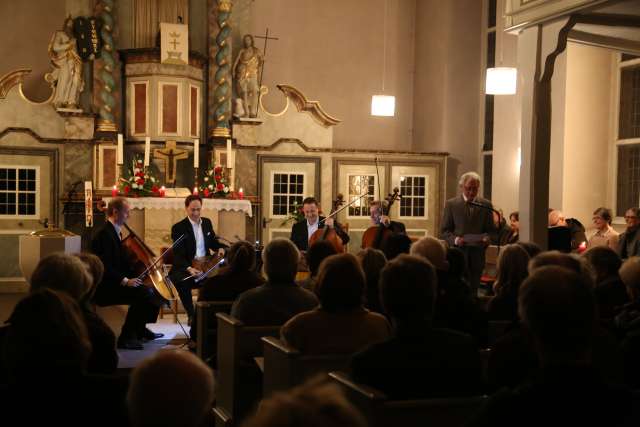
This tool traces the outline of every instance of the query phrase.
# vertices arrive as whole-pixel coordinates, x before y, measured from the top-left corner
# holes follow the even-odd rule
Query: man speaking
[[[458,247],[464,252],[469,275],[469,279],[472,295],[476,297],[485,263],[485,250],[489,243],[489,232],[494,230],[491,202],[477,196],[480,186],[480,176],[474,172],[467,172],[460,177],[459,184],[461,191],[461,195],[448,200],[445,205],[440,233],[441,238],[447,241],[451,247]]]

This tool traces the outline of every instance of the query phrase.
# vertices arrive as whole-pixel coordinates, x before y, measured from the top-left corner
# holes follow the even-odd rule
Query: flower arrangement
[[[137,156],[132,160],[131,167],[127,172],[128,178],[121,177],[119,185],[120,189],[120,192],[126,196],[132,196],[136,197],[145,196],[149,197],[160,196],[160,189],[158,181],[153,175],[149,169],[143,166],[143,161]]]
[[[200,186],[199,193],[205,197],[225,198],[230,196],[230,190],[227,179],[224,173],[224,168],[221,166],[216,166],[214,165],[209,167],[206,171],[203,179],[204,183]]]
[[[303,205],[296,202],[291,206],[289,213],[285,219],[280,225],[283,226],[292,221],[297,222],[301,221],[305,218],[303,210]]]

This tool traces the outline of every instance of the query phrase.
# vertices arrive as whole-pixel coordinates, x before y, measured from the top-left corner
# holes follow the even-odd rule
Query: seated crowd
[[[473,295],[467,280],[464,253],[428,236],[412,243],[408,238],[396,238],[381,250],[365,249],[356,255],[340,254],[321,242],[305,253],[311,276],[302,282],[295,282],[301,254],[289,239],[273,239],[264,249],[262,256],[264,276],[255,272],[254,247],[243,241],[231,246],[227,265],[200,290],[199,301],[233,301],[230,315],[248,326],[280,326],[281,341],[307,355],[350,355],[349,377],[356,383],[375,388],[392,400],[471,397],[487,394],[492,396],[471,423],[478,426],[527,425],[637,425],[638,407],[634,391],[640,389],[640,251],[638,210],[627,210],[627,230],[619,236],[610,228],[611,213],[602,207],[594,212],[596,231],[583,254],[541,250],[535,244],[518,241],[518,212],[510,214],[511,228],[501,223],[502,231],[494,237],[501,246],[491,296]],[[73,425],[192,426],[211,425],[211,411],[216,395],[213,369],[186,349],[162,351],[140,363],[130,375],[117,371],[118,357],[115,335],[89,304],[104,271],[96,256],[56,254],[43,258],[30,279],[30,289],[0,329],[0,396],[8,412],[25,424],[54,420]],[[317,378],[301,386],[265,398],[245,421],[245,426],[366,426],[366,422],[335,384]],[[487,332],[497,322],[505,325],[504,332],[493,342]],[[561,213],[553,211],[554,228],[565,220]],[[260,382],[260,376],[251,374],[244,381]],[[41,409],[30,409],[36,401]]]

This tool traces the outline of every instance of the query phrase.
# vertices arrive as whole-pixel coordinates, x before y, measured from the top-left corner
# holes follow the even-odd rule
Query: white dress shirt
[[[198,258],[206,256],[206,247],[203,233],[202,228],[202,219],[199,219],[199,222],[196,223],[189,218],[189,220],[192,226],[195,237],[196,243],[196,252],[195,257]]]
[[[319,220],[318,218],[314,224],[310,224],[307,219],[307,221],[308,239],[312,236],[314,232],[318,230]]]

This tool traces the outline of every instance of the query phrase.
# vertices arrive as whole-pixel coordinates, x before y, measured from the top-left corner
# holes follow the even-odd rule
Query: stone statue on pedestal
[[[82,76],[82,61],[77,52],[76,47],[76,40],[73,35],[73,22],[70,15],[65,21],[62,31],[56,31],[52,37],[48,49],[54,71],[45,75],[45,79],[53,85],[54,91],[52,103],[56,109],[66,108],[71,109],[78,109],[79,101],[79,97],[84,88],[84,82]]]
[[[257,117],[259,96],[259,75],[261,66],[264,60],[260,50],[254,47],[254,40],[252,35],[245,35],[243,38],[244,47],[239,52],[233,66],[233,75],[236,82],[236,87],[237,93],[242,100],[245,112],[245,117],[249,117],[253,118]]]

